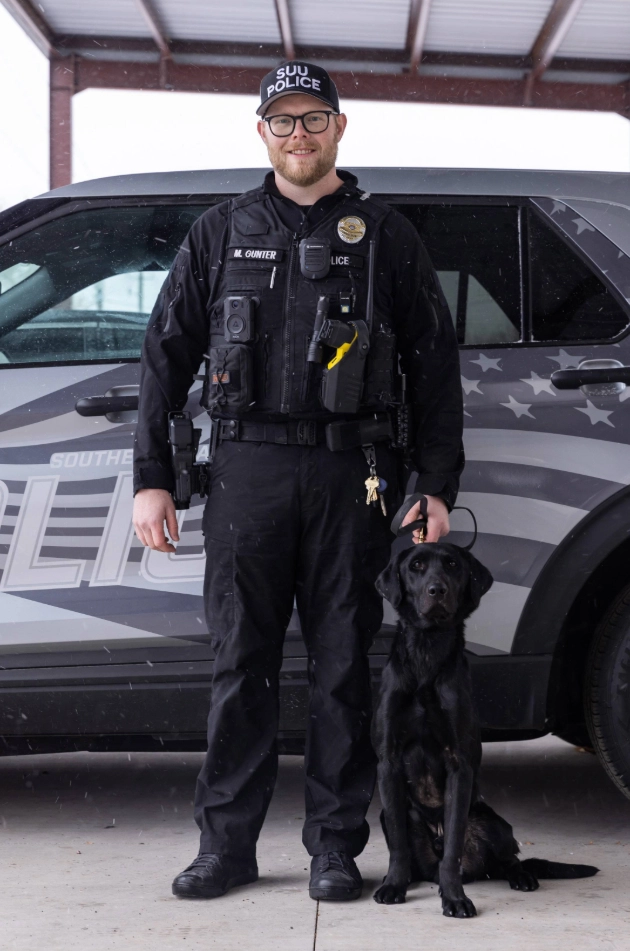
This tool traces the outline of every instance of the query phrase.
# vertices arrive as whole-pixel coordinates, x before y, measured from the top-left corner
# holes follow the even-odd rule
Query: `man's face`
[[[269,123],[261,120],[258,123],[258,130],[267,148],[270,161],[275,171],[291,184],[306,187],[314,184],[325,176],[335,166],[337,155],[338,145],[346,126],[346,118],[343,114],[338,116],[332,115],[327,129],[320,133],[310,133],[305,130],[301,121],[298,121],[292,134],[286,137],[275,137],[269,127]],[[329,111],[330,107],[314,97],[302,94],[292,94],[279,99],[268,108],[265,119],[275,115],[286,115],[299,116],[311,111]]]

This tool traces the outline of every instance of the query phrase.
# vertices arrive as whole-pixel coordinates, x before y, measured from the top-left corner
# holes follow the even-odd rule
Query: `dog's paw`
[[[530,891],[536,891],[539,887],[539,881],[531,874],[522,868],[515,872],[511,872],[508,880],[510,886],[513,890]]]
[[[406,902],[406,890],[401,886],[384,883],[378,888],[373,897],[376,902],[380,904],[401,904]]]
[[[443,915],[448,917],[461,918],[470,918],[477,915],[476,909],[473,903],[470,899],[464,897],[459,899],[454,899],[442,898]]]

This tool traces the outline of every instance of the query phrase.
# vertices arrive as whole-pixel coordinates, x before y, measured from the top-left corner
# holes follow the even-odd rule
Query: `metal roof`
[[[354,70],[358,61],[369,63],[373,72],[414,72],[414,48],[429,66],[438,54],[443,75],[461,73],[461,62],[474,67],[475,57],[488,76],[501,69],[501,62],[492,63],[491,57],[516,57],[512,65],[523,73],[531,69],[537,41],[552,39],[554,66],[568,58],[578,58],[581,72],[600,59],[617,66],[620,75],[630,76],[630,2],[626,0],[230,0],[44,0],[0,0],[48,51],[72,52],[95,59],[111,58],[112,52],[153,54],[154,59],[167,53],[174,61],[189,62],[192,55],[198,64],[243,65],[243,58],[269,66],[304,51],[322,61],[334,62],[337,70]],[[112,39],[126,40],[126,44],[116,46]],[[460,56],[459,64],[451,57]]]

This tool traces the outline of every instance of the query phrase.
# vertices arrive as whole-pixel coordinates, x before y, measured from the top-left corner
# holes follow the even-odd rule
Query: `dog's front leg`
[[[387,761],[380,761],[378,769],[379,790],[383,808],[383,815],[389,851],[389,865],[387,874],[374,896],[375,902],[388,904],[405,902],[407,888],[410,881],[410,855],[407,825],[407,800],[406,779],[401,763],[394,763]]]
[[[439,883],[442,900],[443,914],[450,917],[467,918],[477,915],[474,905],[465,895],[462,884],[461,865],[473,785],[473,770],[466,760],[454,754],[450,754],[446,760],[447,774],[445,791],[444,814],[444,853],[439,869]]]

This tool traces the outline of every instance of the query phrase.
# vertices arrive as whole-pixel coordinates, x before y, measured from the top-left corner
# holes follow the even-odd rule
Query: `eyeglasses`
[[[267,122],[272,133],[277,137],[288,137],[294,132],[298,119],[301,120],[303,127],[307,132],[317,134],[326,131],[329,125],[330,116],[337,114],[331,111],[313,111],[300,116],[284,115],[276,115],[268,117],[264,117],[263,121]]]

